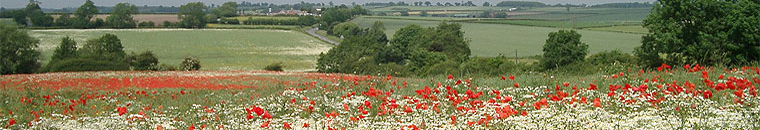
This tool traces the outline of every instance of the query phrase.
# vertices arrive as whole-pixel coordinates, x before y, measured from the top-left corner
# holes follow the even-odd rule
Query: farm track
[[[309,34],[318,38],[331,44],[337,45],[341,44],[339,42],[335,41],[329,39],[325,36],[320,35],[315,32],[316,30],[317,32],[317,28],[312,28],[307,31],[308,33]]]

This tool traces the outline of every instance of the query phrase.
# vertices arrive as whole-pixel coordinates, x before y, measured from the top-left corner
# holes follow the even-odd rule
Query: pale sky
[[[150,5],[177,6],[191,2],[203,2],[208,5],[212,4],[220,4],[229,1],[234,1],[238,2],[245,1],[255,3],[262,2],[280,4],[286,4],[297,3],[302,1],[315,3],[320,2],[327,4],[329,1],[333,1],[337,5],[342,3],[349,4],[352,2],[359,4],[370,2],[387,2],[394,1],[392,2],[404,1],[408,3],[416,1],[426,1],[424,0],[91,0],[98,6],[112,6],[117,3],[124,2],[131,3],[139,6]],[[549,4],[565,3],[578,4],[592,4],[611,3],[634,2],[652,2],[656,0],[518,0],[521,1],[537,1]],[[77,7],[84,3],[85,0],[36,0],[41,2],[41,8],[54,8],[73,7]],[[0,0],[0,7],[11,8],[23,8],[28,2],[28,0]],[[493,4],[503,1],[509,1],[507,0],[471,0],[477,5],[481,5],[484,1],[488,1]],[[434,3],[439,2],[443,3],[448,2],[454,3],[455,2],[465,2],[469,0],[428,0]]]

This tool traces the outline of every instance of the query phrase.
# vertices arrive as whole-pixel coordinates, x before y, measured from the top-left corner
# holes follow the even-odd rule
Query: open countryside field
[[[501,53],[507,56],[513,56],[516,49],[519,57],[539,55],[542,54],[542,47],[548,37],[548,33],[559,30],[559,28],[524,26],[501,24],[466,23],[462,23],[462,29],[465,33],[465,37],[471,39],[470,46],[473,56],[479,56],[486,57],[497,56]],[[595,53],[607,50],[619,50],[630,53],[635,47],[640,45],[641,34],[621,33],[603,31],[581,30],[576,30],[584,36],[580,40],[590,45],[589,46],[590,52]],[[376,21],[381,21],[385,24],[386,30],[386,34],[391,38],[394,32],[407,25],[415,24],[427,27],[435,26],[440,22],[436,21],[408,20],[394,19],[380,19],[374,18],[360,17],[353,20],[352,22],[356,23],[365,28],[369,27]]]
[[[645,28],[639,25],[632,25],[628,26],[616,26],[602,27],[586,28],[584,29],[590,30],[609,31],[618,32],[635,33],[644,34],[648,33],[648,29]]]
[[[374,129],[724,129],[751,129],[760,127],[760,100],[757,96],[756,84],[760,84],[760,72],[757,67],[719,68],[663,65],[656,71],[639,70],[581,75],[561,75],[542,73],[525,73],[505,74],[501,77],[482,78],[478,77],[438,76],[427,78],[405,78],[401,77],[314,73],[292,73],[249,71],[105,72],[54,73],[27,75],[4,75],[0,77],[0,123],[13,122],[5,128],[14,129],[108,129],[112,128],[135,129]]]
[[[104,29],[92,29],[86,30],[68,29],[60,30],[33,30],[28,32],[31,36],[41,40],[39,49],[42,53],[43,64],[49,59],[53,51],[60,43],[62,37],[69,36],[76,40],[79,47],[82,47],[87,39],[97,38],[106,33],[112,33],[118,36],[121,40],[126,52],[133,52],[137,53],[149,50],[155,54],[161,63],[173,65],[178,65],[185,56],[193,56],[201,60],[202,70],[260,70],[265,66],[277,62],[283,62],[287,70],[312,70],[316,61],[317,55],[321,52],[325,52],[332,46],[310,36],[296,31],[276,30],[250,30],[228,29],[203,29],[199,30],[181,29],[130,29],[126,30]]]

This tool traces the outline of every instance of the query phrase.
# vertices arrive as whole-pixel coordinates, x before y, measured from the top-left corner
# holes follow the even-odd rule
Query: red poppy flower
[[[502,80],[506,80],[506,79],[502,74],[501,79]]]
[[[514,86],[515,88],[519,88],[519,84],[516,82],[515,81]]]
[[[289,124],[286,122],[285,121],[283,128],[286,129],[292,129],[290,125],[291,124]]]
[[[304,123],[303,126],[304,128],[308,128],[310,125],[308,123]]]
[[[117,111],[119,115],[120,116],[126,113],[127,113],[127,111],[126,107],[119,107],[118,106]]]
[[[600,99],[598,98],[597,98],[593,100],[593,106],[596,107],[601,107]]]
[[[268,128],[269,122],[269,121],[265,122],[259,127],[262,128]]]
[[[194,127],[196,126],[192,125],[187,129],[190,130],[194,130],[196,128]]]
[[[512,80],[516,79],[515,78],[514,76],[510,74],[510,75],[509,79]]]

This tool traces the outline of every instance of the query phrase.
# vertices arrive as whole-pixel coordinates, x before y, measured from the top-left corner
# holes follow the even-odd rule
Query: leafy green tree
[[[228,17],[232,17],[237,16],[237,3],[235,2],[229,1],[231,2],[225,2],[222,6],[212,10],[211,12],[217,16]]]
[[[642,45],[635,49],[634,53],[640,60],[640,64],[649,67],[659,66],[663,63],[672,64],[693,64],[697,63],[705,65],[739,65],[757,62],[760,58],[760,12],[760,2],[753,0],[734,0],[728,1],[700,0],[678,1],[661,1],[654,6],[650,14],[644,21],[644,27],[648,29],[649,33],[642,37]]]
[[[24,31],[20,30],[15,27],[8,26],[4,25],[0,25],[0,74],[10,74],[31,73],[35,72],[40,66],[38,59],[40,52],[34,49],[38,48],[39,40],[35,39],[31,37]]]
[[[90,28],[90,21],[94,16],[94,15],[98,13],[98,9],[97,8],[92,1],[88,0],[86,0],[84,4],[79,7],[74,13],[76,17],[73,21],[73,26],[76,28]]]
[[[153,51],[146,51],[136,55],[131,56],[127,59],[130,60],[130,66],[131,66],[136,70],[149,70],[155,66],[159,65],[159,61],[152,52]]]
[[[332,34],[336,35],[337,36],[341,36],[347,38],[360,34],[362,30],[358,25],[352,22],[345,22],[334,26],[333,29]]]
[[[139,25],[140,28],[151,28],[156,26],[157,25],[153,22],[151,21],[142,21],[144,22],[140,22]]]
[[[203,11],[209,8],[202,3],[200,2],[195,2],[191,3],[188,3],[184,5],[180,6],[178,16],[183,20],[180,22],[180,26],[186,28],[202,28],[206,26],[206,19],[203,17],[207,14]]]
[[[299,16],[298,19],[298,23],[299,25],[308,26],[314,25],[316,22],[315,18],[314,17],[314,16],[307,15],[305,16]],[[254,20],[250,17],[249,18],[251,21]]]
[[[61,60],[78,58],[77,45],[77,44],[74,40],[67,36],[67,37],[62,38],[61,41],[60,45],[55,49],[53,55],[49,64],[51,64],[57,61],[61,61]]]
[[[85,44],[80,51],[81,55],[85,58],[100,60],[117,61],[121,61],[125,58],[126,54],[123,50],[123,47],[119,38],[116,35],[108,33],[99,38],[88,40],[86,45]]]
[[[71,22],[70,14],[62,14],[59,18],[55,20],[55,26],[59,26],[64,27],[71,26],[72,20]]]
[[[482,5],[482,6],[487,7],[487,6],[491,6],[491,4],[487,1],[485,1]]]
[[[423,17],[427,17],[428,15],[427,11],[425,10],[421,11],[420,12],[420,16]]]
[[[573,30],[560,30],[557,32],[553,32],[549,33],[549,37],[543,47],[543,57],[540,61],[545,69],[550,69],[571,64],[572,63],[580,61],[583,61],[588,52],[588,45],[580,41],[582,35]]]
[[[431,36],[432,40],[424,45],[428,51],[440,52],[446,55],[450,59],[460,62],[467,60],[471,54],[471,51],[469,47],[469,40],[464,38],[464,33],[461,29],[461,24],[455,23],[451,23],[441,22],[437,27],[434,35]]]
[[[53,24],[53,18],[49,15],[44,13],[39,6],[38,2],[33,0],[29,0],[29,3],[24,10],[25,10],[27,15],[26,15],[29,19],[32,27],[33,26],[41,26],[45,27],[52,26]]]
[[[133,18],[131,14],[136,13],[138,8],[134,5],[127,3],[119,3],[114,6],[112,13],[106,18],[106,24],[114,28],[135,28],[136,26],[136,22]]]

